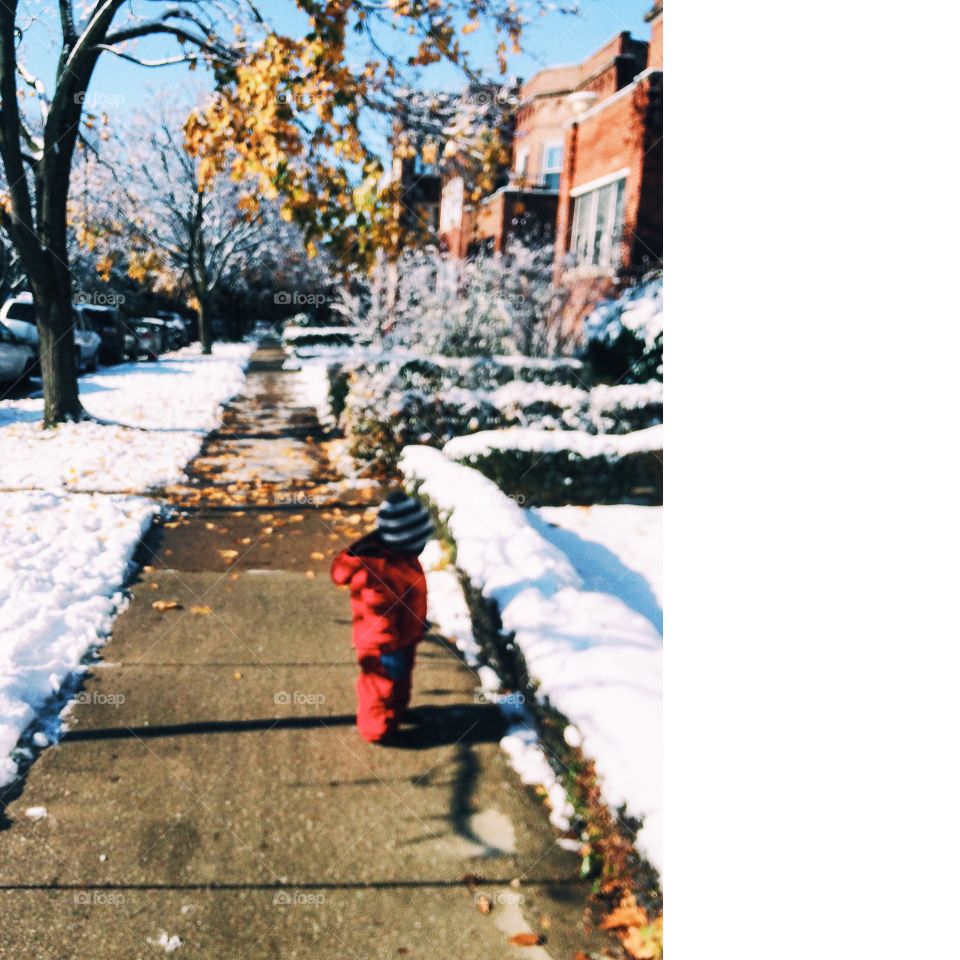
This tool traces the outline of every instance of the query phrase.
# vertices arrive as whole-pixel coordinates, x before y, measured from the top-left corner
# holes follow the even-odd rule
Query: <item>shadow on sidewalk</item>
[[[504,732],[504,722],[499,710],[494,706],[484,704],[435,707],[423,707],[411,709],[404,721],[405,725],[401,735],[391,745],[401,749],[423,749],[452,744],[470,744],[499,741]],[[131,728],[124,726],[74,730],[68,732],[60,739],[62,744],[79,741],[112,740],[144,740],[169,737],[279,730],[352,726],[356,723],[354,714],[340,714],[321,717],[292,717],[194,722]]]

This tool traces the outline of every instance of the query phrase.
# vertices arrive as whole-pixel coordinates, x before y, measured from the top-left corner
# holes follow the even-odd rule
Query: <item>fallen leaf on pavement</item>
[[[319,551],[315,551],[310,554],[311,559],[319,560],[324,558],[325,554]]]
[[[162,612],[165,611],[177,609],[182,609],[182,604],[175,600],[158,600],[151,603],[152,608]]]
[[[508,939],[510,943],[517,946],[536,946],[543,943],[541,936],[535,933],[529,932],[515,934]]]

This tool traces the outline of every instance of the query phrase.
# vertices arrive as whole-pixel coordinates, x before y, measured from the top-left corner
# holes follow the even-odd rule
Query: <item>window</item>
[[[570,249],[577,265],[592,265],[607,267],[615,265],[620,256],[619,246],[623,230],[625,178],[576,196]]]
[[[9,305],[7,312],[7,319],[25,322],[32,324],[36,323],[35,307],[33,301],[24,301],[12,301]]]
[[[541,177],[543,188],[551,190],[559,190],[562,169],[563,153],[563,144],[545,144],[543,150]]]

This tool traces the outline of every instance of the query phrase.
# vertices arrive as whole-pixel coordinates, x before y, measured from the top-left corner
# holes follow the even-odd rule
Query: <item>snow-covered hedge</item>
[[[477,469],[510,496],[534,505],[615,503],[630,499],[662,503],[663,452],[662,425],[653,427],[623,435],[593,435],[582,432],[518,428],[482,432],[453,439],[443,446],[443,452],[448,458]]]
[[[351,440],[351,453],[359,460],[390,470],[403,447],[412,444],[442,445],[453,438],[487,430],[534,426],[545,429],[597,433],[629,433],[660,422],[662,418],[662,384],[658,382],[587,388],[581,378],[583,371],[577,362],[498,358],[494,360],[468,361],[405,360],[394,362],[345,362],[329,367],[330,407]]]
[[[298,349],[306,347],[319,346],[323,347],[349,345],[355,341],[358,331],[352,327],[332,327],[288,326],[283,329],[283,339],[284,343]]]
[[[558,714],[571,724],[582,753],[594,761],[605,802],[644,823],[637,844],[656,865],[660,866],[661,758],[661,635],[648,619],[612,595],[588,591],[567,557],[535,531],[524,512],[483,475],[451,460],[435,449],[417,446],[404,449],[399,465],[408,483],[436,509],[441,527],[456,545],[456,565],[466,579],[471,612],[488,623],[474,623],[480,643],[489,638],[490,604],[498,616],[501,639],[491,652],[496,659],[515,649],[518,665],[505,680],[511,687],[521,681],[539,720]],[[575,738],[562,726],[568,744]]]

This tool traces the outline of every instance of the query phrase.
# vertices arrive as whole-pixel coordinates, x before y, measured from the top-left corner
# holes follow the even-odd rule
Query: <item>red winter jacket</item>
[[[335,584],[349,586],[353,613],[353,641],[359,660],[416,644],[422,637],[426,626],[427,600],[426,578],[419,561],[415,555],[394,551],[367,537],[338,554],[331,567],[331,578]]]

